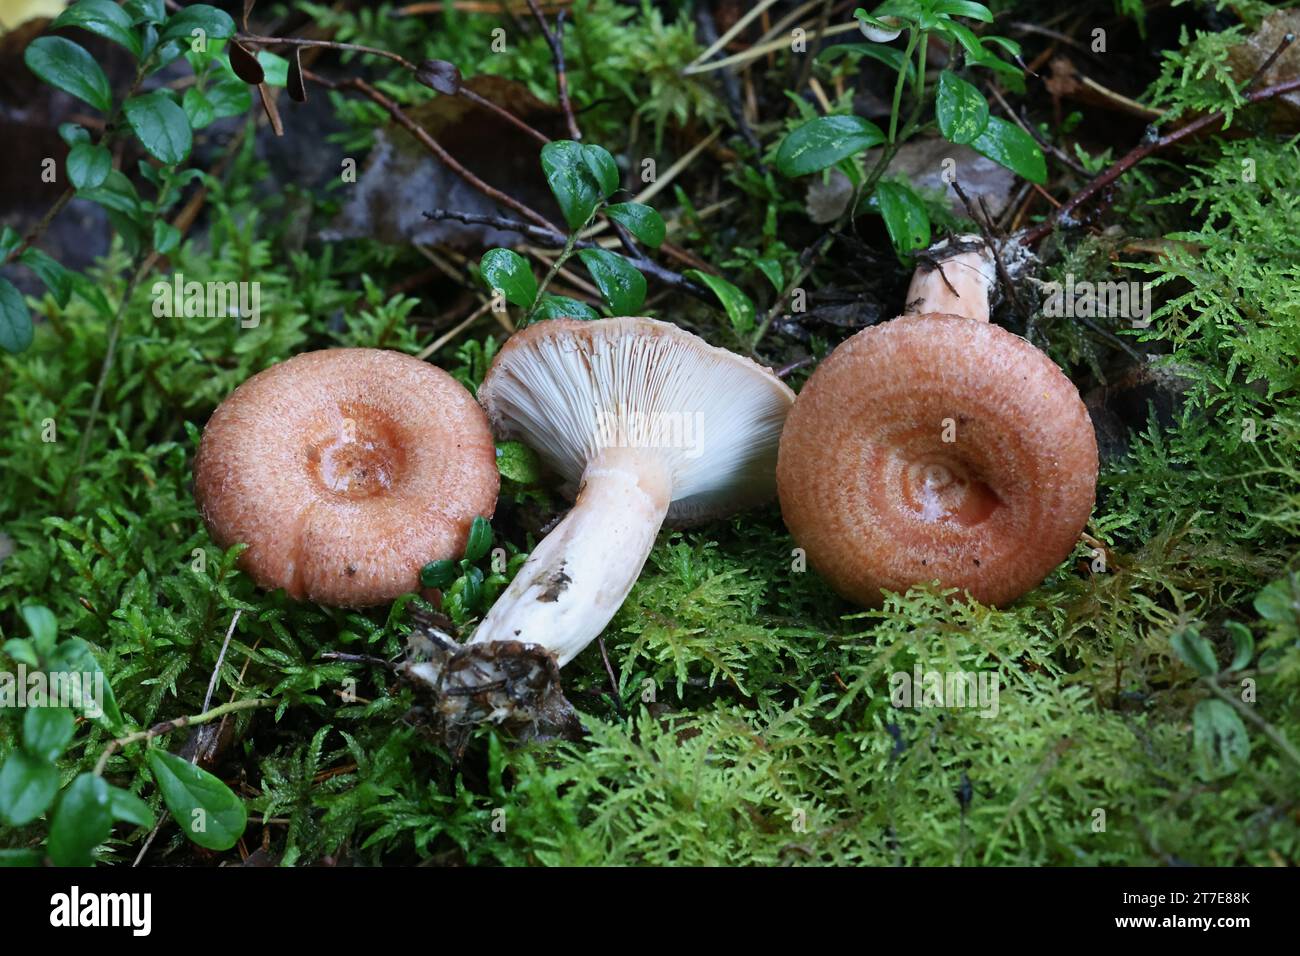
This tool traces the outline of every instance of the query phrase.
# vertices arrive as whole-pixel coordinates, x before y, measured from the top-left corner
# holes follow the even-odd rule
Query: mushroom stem
[[[514,641],[536,644],[552,652],[562,667],[599,635],[621,605],[636,580],[652,548],[671,501],[673,481],[669,470],[654,452],[625,448],[610,448],[601,452],[584,470],[575,504],[562,521],[541,541],[471,638],[469,644]]]
[[[904,315],[949,314],[989,322],[989,296],[996,283],[997,276],[996,267],[991,251],[980,235],[964,235],[936,244],[920,259],[907,293]]]

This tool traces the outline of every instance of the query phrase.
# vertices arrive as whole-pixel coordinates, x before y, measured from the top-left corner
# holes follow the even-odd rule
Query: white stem
[[[471,638],[471,644],[501,641],[519,641],[540,645],[553,652],[562,667],[599,635],[624,601],[649,555],[671,500],[672,482],[667,469],[653,453],[631,449],[608,449],[586,467],[574,507],[536,548]]]
[[[911,281],[906,298],[905,314],[923,314],[936,313],[956,315],[984,322],[989,322],[989,295],[997,281],[996,265],[992,254],[978,234],[955,237],[959,245],[979,245],[964,252],[953,252],[947,240],[928,249],[930,261],[938,263],[936,268],[927,263],[918,266]]]

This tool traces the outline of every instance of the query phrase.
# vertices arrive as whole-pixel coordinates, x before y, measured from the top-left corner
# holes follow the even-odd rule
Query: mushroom
[[[1092,423],[1075,387],[1050,358],[1023,339],[989,322],[988,296],[995,277],[992,259],[979,237],[964,237],[934,248],[913,277],[905,316],[862,331],[840,345],[807,381],[789,417],[780,445],[777,475],[783,518],[810,562],[842,596],[866,606],[878,606],[882,593],[936,580],[988,604],[1005,605],[1037,585],[1070,554],[1092,510],[1099,462]]]
[[[446,372],[413,357],[392,351],[353,348],[305,352],[252,376],[221,403],[206,425],[194,465],[196,503],[213,539],[223,549],[240,542],[248,544],[239,566],[262,588],[284,588],[291,598],[339,606],[364,606],[382,603],[417,588],[420,569],[425,563],[462,554],[473,518],[493,514],[499,484],[494,445],[486,418],[470,393]]]
[[[795,394],[769,370],[668,323],[634,316],[592,321],[557,319],[536,323],[511,338],[497,356],[478,394],[499,437],[519,439],[533,447],[576,497],[572,509],[537,546],[473,634],[455,668],[445,668],[443,679],[444,713],[452,724],[472,719],[465,710],[475,688],[512,686],[475,709],[475,716],[501,722],[513,715],[529,719],[540,704],[512,679],[510,667],[540,675],[539,651],[562,667],[595,639],[620,607],[644,565],[663,523],[688,524],[724,515],[774,497],[776,444]]]

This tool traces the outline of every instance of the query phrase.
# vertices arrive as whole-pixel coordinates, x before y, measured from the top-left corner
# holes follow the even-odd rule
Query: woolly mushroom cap
[[[781,429],[795,394],[769,370],[739,355],[714,347],[674,325],[640,316],[590,321],[557,319],[540,322],[513,336],[497,356],[478,394],[500,436],[519,439],[534,448],[574,494],[587,465],[608,448],[631,449],[658,460],[667,470],[673,487],[666,520],[679,524],[714,518],[769,499],[775,494],[775,461]]]
[[[1026,341],[996,326],[955,315],[904,317],[861,332],[840,346],[810,378],[790,415],[780,446],[778,478],[783,517],[815,568],[844,596],[865,605],[878,605],[882,589],[895,591],[933,580],[966,590],[983,603],[1006,604],[1035,586],[1071,552],[1093,506],[1098,459],[1092,423],[1074,386],[1049,358]]]
[[[195,462],[195,496],[204,521],[218,546],[248,543],[239,565],[264,589],[284,588],[291,597],[340,607],[379,604],[418,587],[419,568],[429,561],[460,556],[474,517],[493,513],[499,484],[494,445],[485,417],[469,392],[442,370],[405,354],[374,349],[337,349],[302,353],[246,380],[218,407],[207,424]]]

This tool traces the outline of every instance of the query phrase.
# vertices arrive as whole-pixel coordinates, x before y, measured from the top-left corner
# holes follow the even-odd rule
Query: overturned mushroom
[[[252,376],[223,401],[208,421],[195,462],[195,494],[199,510],[215,542],[222,548],[246,542],[239,566],[262,588],[284,588],[291,597],[342,606],[375,605],[417,588],[420,568],[427,562],[461,554],[474,518],[493,514],[499,483],[494,446],[485,416],[468,391],[442,370],[402,353],[372,349],[334,349],[301,354]]]
[[[538,546],[481,623],[451,670],[441,676],[445,715],[451,724],[485,718],[500,722],[531,719],[549,699],[539,683],[543,656],[563,666],[599,635],[635,583],[664,521],[681,524],[722,516],[773,497],[776,445],[794,394],[770,371],[667,323],[642,317],[591,321],[560,319],[538,323],[512,337],[497,357],[478,393],[498,434],[529,443],[577,496],[572,510]],[[533,693],[511,674],[516,672],[536,678]]]
[[[977,236],[933,249],[934,257],[919,268],[909,290],[906,316],[862,331],[839,346],[807,382],[790,415],[780,445],[778,481],[783,517],[813,566],[844,596],[869,607],[880,603],[882,590],[898,591],[932,580],[967,591],[979,601],[1002,606],[1034,587],[1070,554],[1093,507],[1098,464],[1096,443],[1089,416],[1073,384],[1048,357],[1025,340],[988,322],[988,294],[994,279],[993,263]]]

